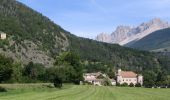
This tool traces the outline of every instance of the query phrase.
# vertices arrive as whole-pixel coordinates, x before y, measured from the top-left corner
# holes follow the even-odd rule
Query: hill
[[[97,62],[101,62],[105,63],[102,66],[104,67],[105,64],[112,66],[111,68],[115,68],[122,67],[123,69],[132,70],[139,72],[150,70],[157,72],[162,68],[168,68],[163,66],[159,59],[153,54],[148,52],[136,50],[124,47],[118,45],[110,44],[99,42],[89,39],[78,37],[70,33],[54,23],[49,19],[41,14],[37,12],[23,4],[14,0],[0,0],[0,30],[8,35],[6,40],[0,40],[0,52],[5,55],[11,57],[17,61],[21,61],[24,65],[32,61],[35,63],[40,63],[46,66],[53,66],[53,64],[57,55],[64,51],[69,51],[74,52],[80,56],[82,61]]]
[[[57,25],[51,21],[46,17],[30,8],[14,0],[1,0],[0,3],[0,31],[1,31],[7,34],[6,46],[2,43],[3,41],[1,41],[1,47],[2,48],[0,51],[13,58],[20,60],[25,63],[32,61],[39,63],[43,63],[45,65],[51,65],[54,61],[53,57],[52,56],[57,54],[62,51],[66,50],[68,45],[68,41],[66,36],[63,32],[64,30],[58,25]]]
[[[127,43],[127,46],[130,47],[143,50],[147,50],[162,51],[168,51],[170,47],[170,28],[166,28],[168,29],[164,29],[154,32],[147,36],[141,39],[134,43],[128,45]]]
[[[141,69],[145,67],[152,67],[147,65],[150,63],[151,63],[154,65],[153,67],[157,66],[154,59],[157,57],[153,56],[155,55],[148,52],[142,51],[140,51],[136,50],[119,46],[120,45],[111,44],[100,42],[95,41],[90,39],[83,38],[79,38],[74,36],[69,36],[71,37],[68,37],[70,41],[70,45],[69,46],[71,51],[75,52],[80,55],[80,57],[84,60],[88,60],[94,62],[106,62],[108,65],[108,63],[112,65],[112,67],[121,67],[126,69],[137,70]],[[137,66],[139,67],[136,67]]]

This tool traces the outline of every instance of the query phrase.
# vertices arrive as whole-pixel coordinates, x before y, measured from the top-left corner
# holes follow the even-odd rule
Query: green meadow
[[[0,100],[169,100],[170,96],[170,89],[158,89],[144,88],[140,88],[120,87],[116,87],[98,86],[78,85],[74,85],[66,84],[60,89],[53,88],[48,86],[48,84],[1,84],[0,86],[3,87],[7,88],[8,91],[6,92],[1,92],[0,95]]]

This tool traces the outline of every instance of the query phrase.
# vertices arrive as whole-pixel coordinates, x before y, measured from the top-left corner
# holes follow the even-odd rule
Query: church
[[[127,83],[129,86],[131,82],[132,83],[135,85],[138,83],[141,83],[139,84],[143,85],[143,76],[139,74],[134,73],[136,72],[128,71],[123,71],[120,69],[118,69],[117,76],[117,83],[124,84],[122,83]]]

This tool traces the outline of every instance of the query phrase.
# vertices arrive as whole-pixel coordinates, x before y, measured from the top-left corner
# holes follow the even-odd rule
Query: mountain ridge
[[[103,36],[104,38],[104,35],[99,34],[96,39],[96,40],[100,41],[109,43],[114,43],[122,45],[125,45],[131,42],[134,42],[139,40],[152,33],[153,32],[170,27],[169,23],[165,21],[163,21],[159,18],[155,18],[149,21],[150,22],[143,23],[136,27],[124,26],[118,26],[114,32],[111,34],[106,36],[112,39],[111,40],[106,38],[105,37],[104,41],[102,39]]]

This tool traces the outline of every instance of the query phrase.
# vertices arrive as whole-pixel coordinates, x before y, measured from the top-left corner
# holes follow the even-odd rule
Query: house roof
[[[87,76],[91,75],[94,76],[98,76],[103,73],[98,72],[96,73],[86,73],[83,75]]]
[[[121,71],[120,75],[124,78],[136,78],[137,76],[137,74],[131,71]]]

